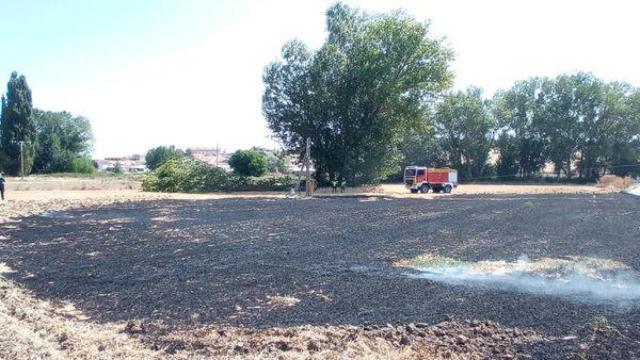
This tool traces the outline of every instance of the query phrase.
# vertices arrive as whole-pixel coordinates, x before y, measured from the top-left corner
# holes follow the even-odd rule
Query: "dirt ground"
[[[429,252],[467,261],[513,259],[525,254],[530,257],[597,256],[616,260],[640,270],[637,239],[640,232],[638,198],[629,195],[605,193],[593,187],[544,187],[544,195],[540,187],[519,186],[489,190],[488,185],[464,185],[451,195],[408,195],[399,188],[368,189],[366,197],[290,199],[283,194],[201,195],[149,194],[135,191],[13,192],[0,209],[4,221],[0,229],[0,358],[291,358],[621,358],[639,358],[640,314],[636,307],[575,302],[559,297],[445,284],[409,277],[393,263]],[[505,194],[481,195],[488,191]]]

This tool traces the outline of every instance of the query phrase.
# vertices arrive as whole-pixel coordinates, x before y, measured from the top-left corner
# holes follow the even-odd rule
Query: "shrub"
[[[291,188],[296,184],[296,179],[290,176],[280,176],[258,177],[246,177],[231,175],[227,183],[226,191],[283,191]]]
[[[260,178],[239,176],[235,174],[227,174],[222,169],[191,158],[170,160],[147,175],[143,181],[143,190],[148,191],[197,193],[231,191],[283,191],[292,187],[296,180],[291,176],[276,177],[264,177]]]
[[[93,174],[96,170],[93,163],[91,159],[83,157],[77,157],[72,160],[70,165],[70,169],[72,173]]]
[[[121,164],[118,162],[113,166],[114,167],[107,170],[114,174],[119,175],[123,174],[124,172],[124,171]]]
[[[255,149],[248,150],[238,150],[232,154],[229,159],[229,163],[235,174],[242,176],[251,176],[258,177],[264,175],[269,169],[268,159],[263,153]]]

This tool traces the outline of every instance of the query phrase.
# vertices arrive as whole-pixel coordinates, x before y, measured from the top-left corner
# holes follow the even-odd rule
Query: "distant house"
[[[230,166],[228,165],[228,161],[231,154],[225,150],[218,147],[214,148],[205,148],[195,147],[193,148],[187,148],[186,150],[187,154],[189,154],[194,158],[207,163],[211,165],[218,166],[226,171],[230,171]]]
[[[144,156],[137,154],[129,156],[123,157],[107,157],[103,159],[94,160],[98,167],[97,168],[98,171],[111,171],[115,169],[119,165],[123,172],[130,173],[142,173],[148,171],[148,169],[145,164]]]

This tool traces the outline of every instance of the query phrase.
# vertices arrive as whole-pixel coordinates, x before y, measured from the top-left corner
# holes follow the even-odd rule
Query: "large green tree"
[[[58,172],[72,172],[81,161],[77,158],[87,158],[91,152],[94,138],[89,120],[83,116],[76,117],[67,112],[54,112],[35,109],[33,113],[37,136],[36,150],[33,167],[33,172],[45,173]]]
[[[429,36],[429,26],[399,11],[386,14],[371,15],[341,4],[334,4],[327,12],[327,38],[319,50],[311,51],[298,41],[289,42],[283,47],[282,60],[268,65],[264,73],[265,90],[263,98],[263,111],[271,129],[288,150],[303,154],[307,136],[312,140],[312,156],[318,178],[345,178],[353,183],[375,181],[397,171],[397,167],[402,158],[399,148],[404,134],[413,129],[424,129],[426,109],[431,100],[452,85],[452,75],[448,67],[453,57],[452,51],[440,41]]]
[[[2,97],[0,125],[0,144],[2,152],[2,166],[5,171],[12,175],[20,174],[21,168],[20,154],[21,150],[21,143],[23,143],[23,162],[25,175],[31,172],[35,152],[36,136],[36,130],[33,118],[32,101],[31,91],[24,76],[13,72],[7,85],[7,90],[6,95]]]
[[[151,170],[153,170],[159,167],[169,160],[173,160],[182,158],[186,154],[180,149],[178,149],[173,146],[158,146],[147,151],[145,158],[145,162],[147,167]]]
[[[447,155],[449,164],[460,171],[461,179],[470,179],[483,176],[486,169],[490,150],[493,144],[493,140],[496,124],[488,109],[488,105],[482,96],[482,91],[478,88],[471,87],[465,91],[460,91],[447,97],[437,105],[434,120],[437,135],[443,150]]]
[[[230,157],[228,163],[235,173],[242,176],[256,176],[256,177],[264,175],[269,169],[269,165],[267,157],[264,153],[257,149],[251,149],[247,150],[236,150]]]
[[[493,101],[495,115],[500,127],[497,145],[500,155],[498,170],[506,174],[515,174],[514,170],[524,176],[532,175],[542,167],[547,160],[554,163],[558,180],[563,173],[568,179],[576,175],[583,179],[592,181],[605,172],[613,172],[623,175],[632,173],[637,169],[640,135],[640,97],[637,90],[627,84],[615,82],[607,83],[589,73],[578,72],[574,74],[562,74],[553,79],[535,78],[518,82],[509,90],[497,93]]]
[[[543,85],[547,80],[543,78],[533,78],[528,80],[516,82],[510,90],[497,92],[492,101],[493,112],[499,128],[499,138],[496,143],[500,156],[498,162],[498,173],[503,176],[519,174],[525,177],[530,176],[537,172],[544,166],[546,161],[545,152],[546,143],[543,130],[545,119],[541,111],[540,95]]]
[[[633,88],[627,84],[615,82],[611,83],[604,83],[597,81],[590,90],[589,97],[583,102],[591,106],[585,111],[588,115],[583,117],[577,125],[581,130],[579,145],[578,166],[579,175],[589,180],[595,179],[602,169],[613,169],[619,173],[627,173],[623,169],[626,165],[633,164],[638,158],[638,138],[640,134],[640,120],[634,108]]]

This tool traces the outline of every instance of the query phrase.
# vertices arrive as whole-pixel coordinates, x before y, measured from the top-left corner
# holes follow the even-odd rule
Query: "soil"
[[[1,275],[39,298],[55,303],[71,302],[97,324],[122,324],[123,332],[142,341],[147,348],[171,356],[182,353],[212,356],[275,356],[297,354],[341,357],[355,349],[346,345],[363,338],[378,357],[414,357],[421,354],[441,358],[638,358],[640,354],[640,310],[634,305],[578,303],[565,298],[445,284],[406,276],[406,271],[391,264],[427,253],[468,261],[514,259],[524,254],[533,259],[542,257],[595,256],[619,261],[640,270],[640,205],[638,198],[624,194],[546,194],[542,195],[451,195],[424,200],[371,197],[304,199],[237,199],[193,200],[166,199],[108,203],[99,208],[73,209],[26,217],[0,225],[0,262],[16,271]]]

